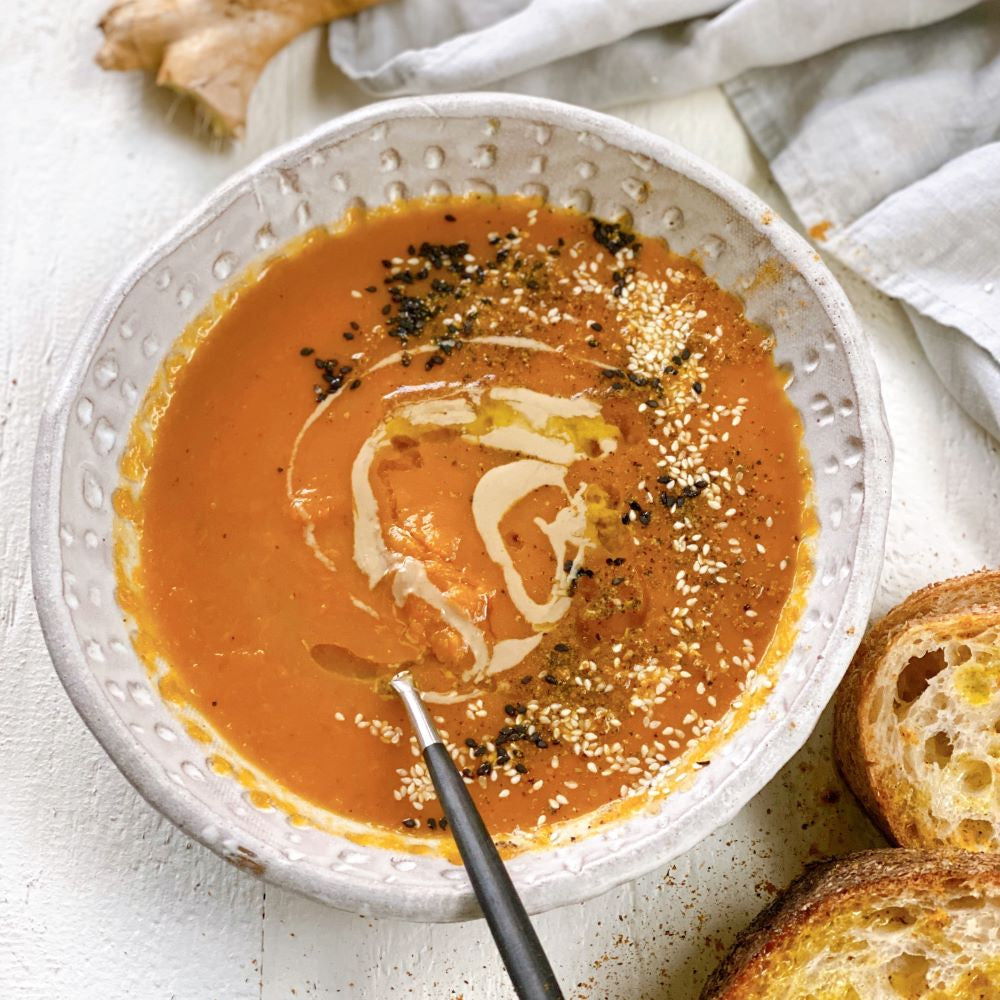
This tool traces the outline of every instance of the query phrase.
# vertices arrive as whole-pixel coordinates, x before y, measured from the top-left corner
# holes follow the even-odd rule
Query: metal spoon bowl
[[[335,644],[320,643],[310,647],[310,655],[320,667],[343,677],[373,686],[378,694],[390,698],[394,691],[401,699],[409,716],[426,765],[473,888],[520,1000],[560,1000],[562,994],[540,942],[494,843],[414,683],[410,671],[416,664],[385,664],[362,658]]]
[[[408,672],[404,670],[391,677],[390,685],[403,701],[409,715],[428,770],[475,893],[517,994],[521,1000],[561,1000],[563,995],[540,942],[494,843],[449,753]]]

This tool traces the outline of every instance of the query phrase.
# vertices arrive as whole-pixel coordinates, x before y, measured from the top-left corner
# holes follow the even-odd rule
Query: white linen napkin
[[[955,0],[579,0],[395,0],[330,25],[331,57],[347,75],[378,96],[487,88],[539,94],[597,108],[681,92],[726,81],[728,94],[803,223],[824,235],[823,247],[889,295],[903,300],[927,356],[959,403],[997,438],[1000,433],[1000,3]]]

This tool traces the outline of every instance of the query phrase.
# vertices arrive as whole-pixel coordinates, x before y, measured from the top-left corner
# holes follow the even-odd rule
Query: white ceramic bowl
[[[710,276],[745,300],[748,317],[774,329],[777,359],[793,376],[788,392],[803,417],[820,527],[815,554],[815,573],[797,640],[763,709],[742,727],[687,789],[669,795],[657,812],[642,813],[576,843],[517,856],[509,866],[531,912],[583,900],[667,862],[733,816],[804,742],[844,671],[866,625],[880,566],[888,508],[891,455],[875,368],[849,303],[815,251],[750,192],[673,144],[614,118],[544,100],[481,94],[391,101],[345,116],[262,158],[228,182],[117,280],[100,300],[44,413],[37,455],[32,528],[34,585],[45,636],[59,675],[80,714],[121,770],[151,803],[193,837],[242,867],[340,908],[421,920],[462,919],[478,912],[464,872],[442,859],[367,848],[318,830],[293,828],[279,812],[257,810],[234,780],[216,775],[205,765],[206,747],[192,740],[161,700],[132,648],[114,593],[111,499],[132,418],[155,371],[178,335],[239,272],[301,232],[340,217],[354,203],[373,205],[410,196],[492,191],[535,195],[609,219],[631,218],[639,233],[666,236],[675,251],[698,254]],[[767,261],[769,280],[756,280]]]

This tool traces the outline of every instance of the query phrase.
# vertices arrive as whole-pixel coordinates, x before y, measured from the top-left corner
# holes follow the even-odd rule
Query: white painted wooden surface
[[[510,998],[483,923],[438,928],[374,920],[333,911],[261,884],[187,841],[138,798],[86,731],[59,686],[42,642],[31,598],[27,546],[30,471],[39,408],[98,289],[124,264],[225,176],[267,148],[363,101],[327,64],[320,32],[302,38],[274,62],[255,94],[247,140],[225,148],[196,135],[192,115],[138,75],[105,75],[91,61],[99,40],[94,26],[107,0],[6,0],[0,17],[0,672],[0,996],[30,1000],[281,1000],[294,997],[421,997]],[[809,858],[880,842],[836,779],[829,761],[827,718],[804,750],[739,817],[676,863],[587,904],[543,915],[537,922],[571,997],[689,1000],[737,929]],[[938,385],[898,307],[837,268],[874,344],[896,447],[895,495],[878,613],[924,582],[1000,560],[998,447],[966,419]],[[721,94],[713,89],[679,100],[621,109],[625,117],[678,141],[748,184],[787,217],[787,208]]]

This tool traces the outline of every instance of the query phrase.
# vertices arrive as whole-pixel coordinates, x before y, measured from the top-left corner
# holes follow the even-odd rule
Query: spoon
[[[388,679],[388,685],[402,700],[409,716],[427,767],[474,891],[517,994],[520,1000],[562,1000],[563,995],[535,931],[492,839],[408,671],[404,668]],[[311,648],[311,655],[320,666],[349,678],[371,683],[383,695],[387,669],[398,669],[357,657],[335,645],[320,644]]]
[[[393,676],[389,683],[402,700],[409,715],[426,764],[475,893],[517,994],[521,1000],[562,1000],[563,995],[539,940],[495,845],[416,688],[407,670]]]
[[[359,681],[374,688],[377,694],[384,696],[391,696],[387,681],[395,671],[401,669],[401,665],[383,663],[361,657],[341,646],[329,643],[320,643],[309,647],[309,653],[314,662],[325,670],[350,680]]]

